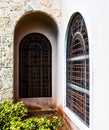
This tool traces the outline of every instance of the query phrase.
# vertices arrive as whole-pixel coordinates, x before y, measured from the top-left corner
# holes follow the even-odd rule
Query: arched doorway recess
[[[56,22],[47,14],[42,12],[36,11],[32,12],[30,12],[24,15],[18,22],[15,28],[14,35],[14,100],[15,102],[21,100],[22,100],[28,105],[38,105],[43,107],[44,106],[51,106],[55,104],[56,104],[56,50],[57,42],[58,30]],[[34,64],[32,68],[32,58],[29,58],[29,56],[32,57],[39,57],[35,59],[35,62],[42,64],[45,64],[46,55],[46,52],[49,58],[52,67],[51,68],[49,63],[48,67],[49,66],[48,72],[49,70],[49,80],[45,82],[46,77],[47,77],[45,73],[46,72],[48,71],[41,67],[38,69],[34,68],[34,66]],[[28,55],[28,65],[29,69],[25,69],[23,68],[24,70],[20,69],[23,67],[22,63],[26,61],[25,60],[21,58],[26,56]],[[26,41],[28,41],[35,38],[38,39],[39,37],[40,41],[36,40],[35,42],[31,41],[28,48],[25,44],[26,42],[22,43],[24,39],[28,39],[29,36],[29,40]],[[21,81],[21,77],[25,75],[29,75],[25,77],[28,80],[27,78],[30,78],[28,82],[25,83],[24,87],[21,87],[24,81]],[[26,51],[22,53],[23,48],[24,47],[28,50],[29,50],[28,54],[24,54],[23,53],[27,53]],[[35,69],[36,69],[36,73],[40,73],[39,74],[34,76],[33,69],[35,73]],[[42,61],[38,59],[42,55],[43,58]],[[46,49],[49,51],[45,51],[42,54],[42,50]],[[48,84],[49,87],[44,87],[44,84],[46,84],[45,86]],[[40,50],[35,52],[31,51],[34,50]],[[30,87],[28,86],[38,86],[36,87]],[[32,78],[35,78],[34,83]],[[27,63],[23,63],[25,67],[25,65]],[[43,43],[41,41],[41,37],[42,39]],[[41,75],[42,75],[43,79],[41,78]],[[36,89],[37,87],[37,92],[36,93]],[[24,56],[20,56],[23,54]],[[37,65],[39,64],[35,65],[35,66],[39,66]],[[24,75],[22,75],[23,71]],[[39,63],[42,62],[44,63]],[[41,73],[45,72],[42,74]]]

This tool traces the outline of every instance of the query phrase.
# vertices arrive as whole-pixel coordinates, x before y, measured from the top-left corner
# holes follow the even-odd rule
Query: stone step
[[[59,118],[63,120],[64,124],[63,127],[58,127],[58,130],[71,130],[68,124],[67,123],[61,116],[58,112],[57,108],[53,109],[49,108],[50,109],[44,109],[46,108],[42,109],[33,107],[34,108],[29,108],[28,115],[28,117],[34,117],[32,116],[37,117],[46,117],[50,119],[51,118],[54,116],[58,116]]]
[[[35,116],[38,117],[49,117],[55,115],[57,115],[57,109],[40,109],[42,110],[38,109],[29,109],[28,114],[29,117]]]

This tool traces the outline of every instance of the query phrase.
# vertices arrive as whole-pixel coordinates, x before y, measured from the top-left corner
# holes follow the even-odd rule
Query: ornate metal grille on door
[[[39,33],[32,33],[30,34],[29,34],[22,39],[20,44],[19,47],[19,97],[22,98],[26,98],[43,97],[51,97],[52,95],[52,65],[51,67],[52,59],[52,52],[51,45],[48,39],[43,35]]]
[[[68,35],[67,46],[66,65],[67,63],[66,72],[66,76],[67,74],[66,80],[67,78],[67,84],[66,88],[67,92],[66,91],[66,96],[67,102],[66,100],[67,107],[75,113],[88,125],[89,125],[89,87],[89,46],[87,32],[86,26],[83,17],[80,15],[82,14],[77,13],[71,23]]]

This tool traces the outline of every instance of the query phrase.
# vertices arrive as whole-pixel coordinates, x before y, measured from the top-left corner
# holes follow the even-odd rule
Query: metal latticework
[[[52,80],[51,76],[52,70],[51,62],[52,58],[52,52],[51,45],[49,41],[44,35],[37,33],[31,33],[23,38],[20,44],[19,49],[19,97],[22,98],[26,98],[43,97],[51,97],[52,95],[52,88],[51,84]]]
[[[73,111],[77,115],[85,122],[85,124],[89,125],[89,87],[89,48],[87,31],[85,23],[83,17],[80,15],[82,14],[77,13],[71,22],[70,28],[68,34],[67,44],[66,61],[66,77],[67,81],[66,85],[66,101],[67,107]]]

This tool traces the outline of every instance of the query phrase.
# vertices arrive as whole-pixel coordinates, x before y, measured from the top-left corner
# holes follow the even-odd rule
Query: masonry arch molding
[[[38,105],[43,107],[46,103],[46,106],[50,106],[49,107],[55,104],[56,102],[56,66],[56,51],[57,41],[58,33],[58,29],[57,25],[55,21],[52,17],[45,13],[40,11],[31,11],[33,12],[29,12],[22,16],[18,22],[17,23],[15,27],[14,34],[14,99],[15,103],[17,101],[23,100],[26,105],[33,105],[37,106]],[[21,67],[19,64],[20,54],[19,47],[22,40],[25,37],[30,34],[40,34],[40,35],[45,37],[50,42],[52,51],[51,55],[52,55],[51,59],[52,59],[51,63],[52,67],[51,82],[52,80],[51,84],[52,88],[51,89],[51,95],[45,98],[44,96],[35,96],[37,97],[33,96],[31,99],[31,96],[24,97],[20,96],[20,88],[19,90],[20,82],[20,78],[19,76]]]

